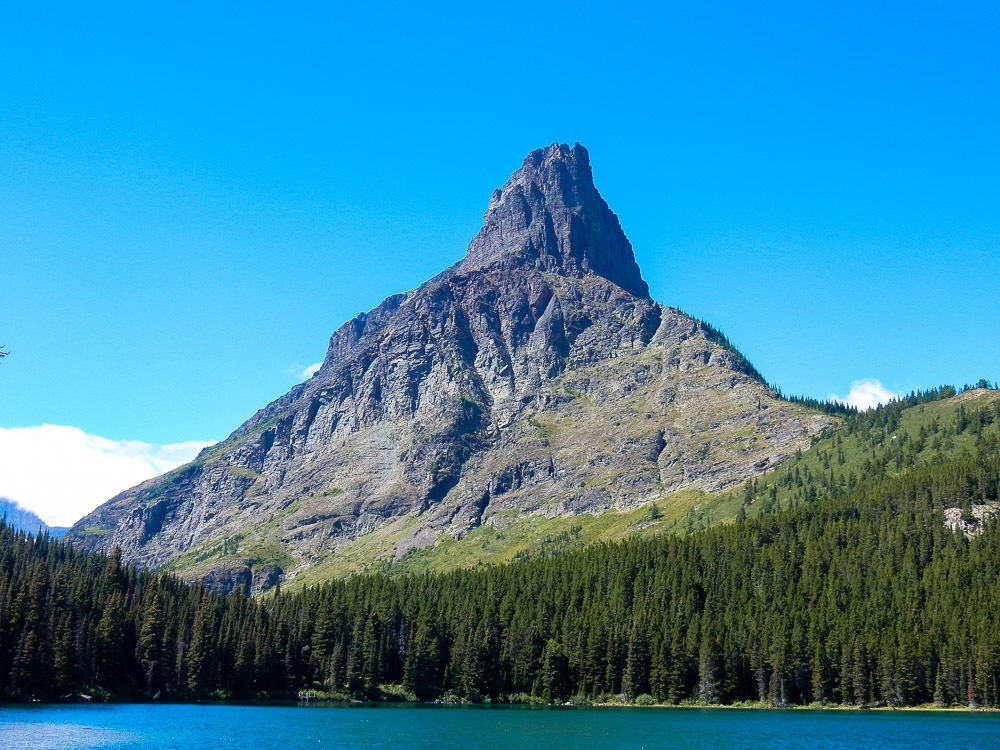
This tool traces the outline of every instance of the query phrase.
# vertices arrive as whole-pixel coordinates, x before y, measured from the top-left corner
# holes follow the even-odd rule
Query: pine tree
[[[536,679],[536,686],[533,694],[548,702],[562,702],[568,697],[568,680],[567,661],[560,645],[554,638],[550,638],[544,645]]]
[[[698,697],[701,702],[707,704],[714,704],[718,702],[720,697],[719,682],[719,661],[718,644],[710,633],[706,632],[703,637],[699,651],[699,670]]]
[[[214,665],[215,625],[213,602],[207,590],[202,595],[193,626],[191,643],[187,653],[187,688],[194,697],[206,697],[215,687],[213,669]]]
[[[640,694],[649,692],[649,648],[639,618],[634,618],[629,638],[625,670],[623,678],[623,691],[627,698],[633,699]]]
[[[109,585],[112,592],[108,597],[96,630],[97,680],[99,684],[110,692],[121,692],[125,684],[125,666],[122,656],[127,652],[125,640],[125,603],[121,594]]]
[[[404,687],[415,694],[419,700],[432,700],[438,697],[441,673],[440,649],[439,640],[433,632],[428,616],[422,616],[409,643],[404,670]]]
[[[147,597],[149,601],[142,611],[141,620],[141,626],[138,643],[140,663],[144,666],[147,693],[152,696],[163,686],[158,670],[161,659],[165,626],[159,590],[155,583]]]

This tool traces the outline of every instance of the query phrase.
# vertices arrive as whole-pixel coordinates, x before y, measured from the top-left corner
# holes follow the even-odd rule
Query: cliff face
[[[581,278],[590,275],[602,276],[638,298],[649,298],[648,287],[635,260],[632,248],[617,219],[595,187],[587,150],[579,144],[570,149],[563,145],[554,144],[548,148],[534,151],[503,188],[494,192],[481,230],[473,240],[459,268],[464,271],[487,267],[511,270],[530,268]]]
[[[504,187],[494,193],[482,227],[462,261],[410,293],[394,295],[334,332],[322,368],[187,466],[120,494],[80,521],[70,533],[76,544],[106,550],[120,544],[127,559],[151,566],[170,564],[216,581],[249,580],[270,582],[337,554],[392,524],[398,530],[388,554],[436,543],[444,535],[460,537],[479,525],[526,514],[559,516],[635,508],[686,487],[714,491],[759,474],[809,444],[809,438],[832,420],[776,398],[748,363],[711,328],[652,300],[618,220],[595,188],[586,149],[556,144],[532,153]]]

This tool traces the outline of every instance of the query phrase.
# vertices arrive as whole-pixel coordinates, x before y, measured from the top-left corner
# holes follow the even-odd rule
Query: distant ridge
[[[36,534],[39,530],[48,532],[50,536],[58,538],[65,534],[70,527],[54,527],[47,524],[33,512],[22,507],[14,501],[6,498],[0,498],[0,518],[6,517],[7,523],[23,531]]]

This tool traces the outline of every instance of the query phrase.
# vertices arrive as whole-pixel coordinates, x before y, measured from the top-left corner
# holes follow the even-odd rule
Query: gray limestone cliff
[[[710,327],[652,299],[618,219],[595,188],[586,149],[555,144],[532,153],[504,187],[494,192],[482,228],[459,263],[412,292],[394,295],[334,332],[323,365],[314,376],[258,412],[223,442],[204,451],[193,463],[120,494],[78,522],[69,535],[79,546],[106,551],[119,544],[127,561],[191,571],[222,588],[250,586],[257,590],[352,549],[390,528],[389,552],[395,556],[515,515],[566,516],[633,509],[683,489],[721,490],[763,472],[803,448],[833,420],[778,398],[747,361]]]

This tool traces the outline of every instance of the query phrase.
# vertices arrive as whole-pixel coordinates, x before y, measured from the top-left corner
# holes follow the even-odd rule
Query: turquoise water
[[[233,748],[263,750],[298,748],[501,748],[505,750],[520,748],[682,748],[686,749],[799,748],[818,750],[865,747],[892,748],[1000,748],[1000,714],[982,713],[714,710],[615,708],[444,707],[420,706],[353,707],[283,707],[125,704],[113,705],[0,706],[0,748],[7,750],[63,748],[185,748]]]

